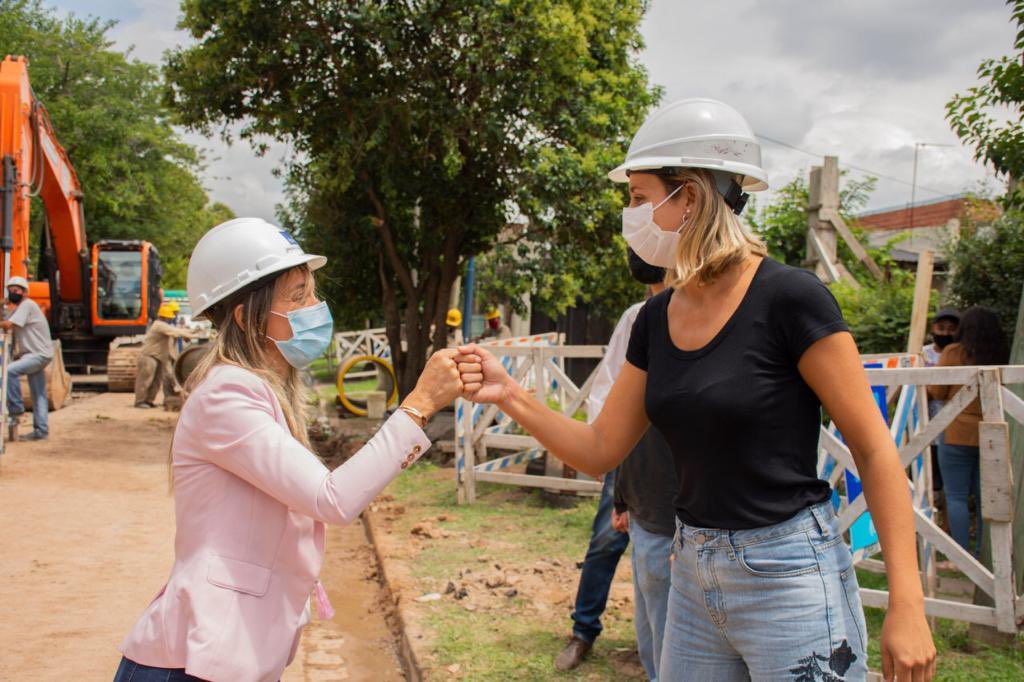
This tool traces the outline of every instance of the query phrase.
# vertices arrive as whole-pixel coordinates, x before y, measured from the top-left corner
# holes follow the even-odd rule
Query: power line
[[[869,169],[851,164],[846,163],[845,166],[854,170],[905,185],[909,187],[914,187],[913,183],[897,177],[891,176]],[[807,155],[818,159],[823,158],[825,155],[809,151],[785,142],[760,134],[755,133],[755,136],[766,141]],[[937,190],[918,184],[917,189],[924,190],[940,196],[953,196],[950,192]]]

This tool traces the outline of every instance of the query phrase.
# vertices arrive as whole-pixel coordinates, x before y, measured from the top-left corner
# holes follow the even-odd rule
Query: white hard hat
[[[7,287],[14,286],[19,286],[27,291],[29,287],[29,284],[26,278],[19,276],[14,276],[9,279],[7,283]]]
[[[719,101],[703,98],[694,98],[676,101],[657,110],[648,117],[633,138],[624,162],[607,175],[613,182],[628,182],[628,171],[651,170],[673,167],[704,168],[715,172],[716,176],[728,176],[736,179],[743,191],[760,191],[768,188],[767,175],[762,167],[760,146],[751,128],[741,114],[731,107]]]
[[[208,231],[194,247],[188,266],[187,289],[193,309],[193,316],[199,316],[213,305],[246,286],[272,274],[305,264],[315,271],[327,262],[323,256],[306,254],[288,231],[258,218],[237,218],[220,224]]]

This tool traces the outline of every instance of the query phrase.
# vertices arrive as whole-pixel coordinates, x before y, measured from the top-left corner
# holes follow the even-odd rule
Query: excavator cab
[[[112,337],[144,334],[149,320],[154,319],[160,304],[160,280],[161,272],[157,248],[148,242],[133,240],[101,240],[92,246],[92,333],[97,336]]]

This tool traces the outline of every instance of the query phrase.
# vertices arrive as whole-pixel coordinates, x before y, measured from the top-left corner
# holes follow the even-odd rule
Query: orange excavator
[[[107,383],[110,390],[131,390],[134,377],[134,351],[119,347],[124,338],[145,333],[161,302],[159,255],[152,243],[139,240],[102,240],[88,245],[83,206],[83,192],[73,166],[55,134],[46,109],[31,91],[26,58],[8,56],[0,64],[0,162],[2,166],[0,229],[4,286],[12,275],[30,279],[28,295],[38,303],[49,319],[52,337],[60,340],[65,365],[78,382]],[[35,196],[41,200],[44,219],[37,245],[30,245],[30,209]],[[33,262],[31,246],[35,246],[34,278],[30,276]]]

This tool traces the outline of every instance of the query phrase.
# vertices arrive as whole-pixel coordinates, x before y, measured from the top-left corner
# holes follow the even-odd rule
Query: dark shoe
[[[32,432],[32,433],[19,437],[19,442],[38,441],[44,441],[48,439],[47,435],[40,434],[36,432]]]
[[[568,644],[556,658],[554,665],[557,670],[562,671],[569,671],[573,670],[579,666],[584,658],[592,649],[592,644],[585,641],[573,635]]]

